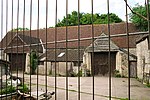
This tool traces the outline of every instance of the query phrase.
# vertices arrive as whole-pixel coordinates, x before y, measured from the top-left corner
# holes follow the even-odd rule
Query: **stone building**
[[[103,33],[94,41],[94,44],[92,44],[85,49],[85,52],[83,58],[83,63],[87,65],[87,68],[91,70],[91,67],[95,66],[94,67],[94,74],[97,75],[107,76],[109,73],[109,64],[110,64],[112,76],[116,70],[119,71],[120,75],[126,77],[128,76],[128,53],[125,49],[121,48],[118,46],[110,39],[110,48],[109,45],[109,40],[108,35],[107,35]],[[136,77],[136,59],[136,55],[130,53],[129,56],[129,64],[131,72],[131,77]],[[109,59],[109,47],[110,49],[110,62]],[[93,65],[92,62],[92,58],[93,60]],[[92,57],[93,54],[93,59]]]
[[[67,69],[69,77],[71,73],[78,73],[78,67],[80,67],[82,65],[83,61],[83,54],[84,50],[82,49],[56,49],[57,50],[53,49],[49,49],[49,50],[46,51],[48,52],[42,53],[44,54],[40,56],[39,61],[40,62],[38,67],[39,67],[40,74],[45,74],[45,70],[47,66],[47,74],[55,75],[55,71],[56,73],[56,75],[65,76],[66,74],[66,68],[69,68]],[[41,69],[45,68],[44,69],[44,70]]]
[[[136,43],[136,47],[137,57],[138,58],[137,61],[137,74],[138,78],[143,79],[147,77],[148,75],[149,77],[150,71],[150,48],[149,39],[149,35],[144,35],[140,38],[139,39]]]
[[[39,66],[42,66],[44,67],[48,65],[44,64],[43,66],[43,60],[44,62],[50,61],[48,62],[53,62],[54,60],[50,58],[52,57],[44,58],[47,56],[43,53],[51,54],[51,50],[55,49],[55,47],[61,51],[65,50],[63,49],[70,50],[74,49],[75,50],[80,48],[84,50],[93,43],[92,37],[94,34],[94,37],[98,37],[103,33],[108,34],[108,31],[107,24],[101,24],[99,25],[93,25],[94,32],[93,30],[92,32],[92,25],[81,25],[80,28],[80,33],[78,30],[78,26],[69,26],[66,32],[66,27],[57,27],[57,36],[55,32],[56,28],[52,28],[36,30],[26,31],[19,31],[18,33],[14,32],[8,32],[4,38],[2,40],[0,44],[1,49],[4,49],[4,53],[8,56],[8,60],[11,61],[12,69],[16,69],[17,68],[20,70],[25,71],[29,71],[28,62],[30,62],[29,59],[29,54],[31,50],[35,50],[39,53],[40,57],[41,55],[45,55],[45,57],[42,56],[42,57],[39,62]],[[113,35],[125,34],[126,32],[126,23],[112,23],[114,24],[110,24],[110,34]],[[122,37],[123,36],[119,37],[115,37],[111,38],[112,43],[116,45],[117,47],[125,49],[127,48],[127,38],[126,36]],[[136,45],[136,40],[135,36],[131,36],[129,37],[130,45],[129,49],[135,49]],[[139,31],[138,30],[131,22],[127,25],[129,26],[129,30],[127,30],[131,33]],[[114,58],[111,59],[116,59],[117,50],[116,52],[112,52]],[[99,53],[95,53],[95,57],[99,57]],[[75,60],[79,59],[84,56],[82,55],[81,56]],[[68,62],[73,62],[69,59],[68,59]],[[83,62],[83,57],[80,61]],[[60,62],[64,62],[66,60],[61,61],[60,59]],[[93,69],[92,65],[90,68]],[[66,34],[67,32],[67,37],[66,39]],[[57,40],[55,40],[56,38],[54,37],[57,37]],[[79,54],[84,54],[82,52]],[[107,52],[105,56],[108,55]],[[68,57],[73,55],[71,55],[68,55]],[[42,69],[42,67],[38,67],[41,69]],[[44,71],[41,73],[45,73]],[[80,37],[80,39],[77,38]],[[57,56],[59,55],[58,53]],[[92,62],[87,62],[90,63]],[[67,43],[66,42],[67,39]]]

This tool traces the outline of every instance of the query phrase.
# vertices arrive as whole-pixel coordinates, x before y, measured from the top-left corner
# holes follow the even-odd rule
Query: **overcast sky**
[[[1,23],[0,25],[1,39],[6,33],[6,32],[12,29],[11,25],[12,23],[12,0],[8,0],[8,22],[7,26],[6,24],[6,2],[7,0],[1,0],[0,1],[0,15],[1,13],[0,22]],[[124,0],[110,0],[110,12],[113,13],[117,14],[119,17],[125,21],[125,4]],[[55,9],[56,7],[55,0],[48,0],[48,27],[56,25],[55,24]],[[106,14],[107,12],[107,0],[93,0],[94,2],[94,13]],[[46,26],[46,0],[39,0],[40,2],[40,22],[39,24],[40,28],[45,28]],[[32,22],[31,28],[33,29],[37,29],[37,22],[38,8],[37,10],[38,4],[37,0],[32,0]],[[66,14],[66,0],[58,0],[58,19],[63,19],[63,15],[64,17]],[[25,26],[26,28],[30,28],[30,2],[31,0],[25,0]],[[91,0],[80,0],[80,12],[89,13],[91,13]],[[18,27],[23,27],[23,14],[24,4],[24,0],[19,0],[19,16],[18,23],[19,23]],[[73,11],[77,11],[78,9],[78,0],[68,0],[68,13],[70,13]],[[18,0],[13,0],[13,16],[13,28],[16,28],[17,26],[17,8]],[[130,7],[133,7],[138,3],[142,5],[143,5],[145,0],[128,0],[128,5],[129,3]],[[3,20],[2,17],[2,12],[1,7],[2,9],[2,1],[3,1]],[[3,31],[2,29],[3,26]],[[130,14],[130,11],[129,12]]]

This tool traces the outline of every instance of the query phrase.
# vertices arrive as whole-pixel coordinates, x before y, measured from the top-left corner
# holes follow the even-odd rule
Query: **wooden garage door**
[[[9,60],[11,63],[11,68],[9,68],[13,71],[17,71],[17,67],[19,71],[23,71],[25,67],[25,64],[26,54],[18,54],[12,53],[14,54],[9,54]]]
[[[95,65],[94,73],[95,75],[106,76],[107,76],[109,72],[109,68],[108,61],[109,63],[108,58],[108,52],[100,52],[102,53],[98,52],[96,53],[94,53],[94,67]],[[116,53],[115,52],[111,52],[111,61],[112,75],[116,67]]]

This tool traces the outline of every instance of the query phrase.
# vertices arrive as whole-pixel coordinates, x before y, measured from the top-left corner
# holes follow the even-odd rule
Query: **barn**
[[[93,25],[94,30],[92,34],[92,25],[81,25],[80,28],[80,33],[78,29],[78,26],[68,26],[67,32],[66,31],[66,27],[57,27],[57,32],[55,28],[42,29],[36,30],[26,31],[12,32],[8,32],[4,38],[2,40],[0,44],[2,50],[4,48],[4,52],[7,56],[7,60],[11,61],[12,65],[13,65],[12,70],[16,70],[16,69],[24,71],[29,69],[26,67],[28,66],[29,58],[30,51],[33,50],[37,51],[40,55],[44,55],[48,50],[47,54],[51,54],[51,50],[56,48],[61,50],[65,49],[68,51],[74,49],[74,50],[80,48],[84,51],[84,53],[80,52],[80,54],[84,54],[83,55],[79,57],[83,57],[82,62],[86,64],[90,71],[93,68],[97,68],[95,70],[95,74],[97,75],[101,74],[103,75],[107,75],[108,73],[108,62],[109,62],[107,58],[108,56],[108,38],[102,38],[100,37],[105,37],[108,33],[108,31],[107,24],[102,24],[98,25]],[[126,49],[127,47],[127,38],[125,37],[115,37],[111,38],[111,50],[111,66],[114,71],[115,68],[122,67],[117,64],[118,61],[116,55],[118,54],[118,50],[121,48],[122,49]],[[110,24],[110,31],[111,35],[115,35],[122,34],[126,33],[126,23],[112,23],[114,24]],[[135,53],[136,39],[139,36],[130,36],[130,46],[129,48],[133,50]],[[139,30],[131,23],[129,23],[129,32],[136,32]],[[94,40],[94,52],[93,54],[92,51],[92,41],[93,43],[92,36],[95,35],[93,36],[98,38]],[[45,60],[48,61],[52,61],[51,57],[49,56],[50,57]],[[90,60],[92,56],[92,53],[94,58],[94,60],[93,61]],[[43,62],[40,61],[40,66],[43,66]],[[95,63],[94,67],[92,65],[91,67],[91,62],[93,63],[94,62]],[[95,67],[97,66],[102,66],[100,67]],[[76,60],[79,59],[78,57]]]

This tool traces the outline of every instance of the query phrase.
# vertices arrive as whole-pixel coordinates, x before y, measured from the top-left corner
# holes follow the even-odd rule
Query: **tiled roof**
[[[145,34],[139,38],[138,38],[136,42],[137,44],[149,37],[148,32],[146,33],[148,34]]]
[[[22,32],[17,33],[20,34],[24,34],[28,36],[40,38],[44,44],[45,43],[47,39],[47,47],[49,48],[54,48],[54,46],[55,36],[57,39],[57,41],[61,41],[64,40],[63,44],[62,42],[57,43],[57,47],[64,48],[66,48],[66,42],[65,44],[66,38],[68,39],[66,40],[78,39],[79,36],[81,38],[79,39],[92,37],[92,25],[80,25],[80,36],[78,33],[78,26],[68,26],[67,32],[66,31],[66,27],[57,27],[57,35],[56,37],[55,28],[48,28],[46,34],[46,29],[34,30]],[[113,34],[121,34],[126,33],[126,23],[113,23],[115,24],[110,24],[110,33]],[[94,37],[100,36],[102,32],[108,34],[108,25],[106,24],[98,24],[94,25]],[[112,40],[116,45],[122,48],[126,48],[127,46],[127,38],[125,37],[113,37]],[[8,44],[9,42],[16,33],[17,32],[8,32],[4,38],[3,38],[1,43],[2,43],[1,47],[6,47],[6,39]],[[84,40],[80,41],[80,47],[84,47],[85,48],[91,44],[92,40]],[[129,23],[128,26],[129,32],[136,32],[139,30],[131,23]],[[130,36],[130,47],[135,47],[136,43],[135,44],[136,38],[136,36]],[[72,47],[74,48],[78,47],[78,41],[73,41],[75,42],[68,42],[68,47]],[[66,32],[67,34],[67,36],[66,37]],[[47,38],[46,36],[47,34]]]
[[[94,49],[94,52],[100,52],[109,51],[109,40],[108,35],[107,35],[103,33],[93,42],[95,43],[90,45],[90,46],[86,48],[86,52],[92,52],[93,50]],[[118,51],[119,49],[119,47],[110,40],[110,51]],[[94,44],[94,48],[93,47]]]
[[[17,33],[8,44],[7,49],[6,47],[4,51],[8,53],[13,51],[14,52],[23,52],[23,48],[24,48],[24,52],[28,52],[30,50],[37,50],[39,52],[43,52],[43,50],[42,46],[40,42],[40,39],[38,38],[28,36],[20,34],[17,35]],[[14,49],[17,48],[19,49]]]
[[[47,50],[47,52],[40,56],[40,60],[46,60],[46,56],[47,58],[47,60],[51,61],[78,61],[79,58],[79,61],[83,61],[83,56],[84,50],[83,49],[77,50],[79,49],[66,49],[68,50],[64,49],[56,49],[56,52],[55,49],[49,49],[51,50]],[[66,59],[66,55],[68,57],[67,60]],[[55,53],[56,55],[56,60],[55,57]]]

